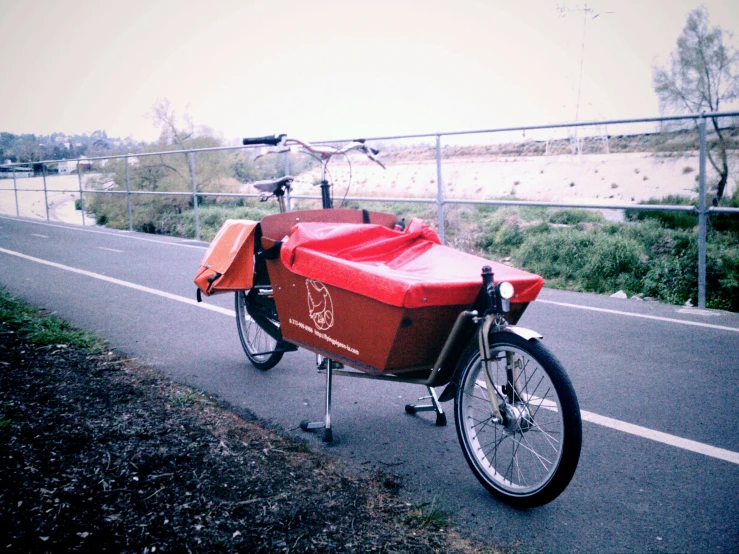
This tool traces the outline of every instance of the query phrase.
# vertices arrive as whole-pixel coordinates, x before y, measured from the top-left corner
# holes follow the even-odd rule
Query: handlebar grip
[[[275,146],[279,144],[286,135],[287,134],[281,134],[277,135],[271,135],[260,137],[251,137],[243,138],[242,143],[244,145],[264,145]]]

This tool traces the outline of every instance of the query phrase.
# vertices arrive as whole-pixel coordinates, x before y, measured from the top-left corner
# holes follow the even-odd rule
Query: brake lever
[[[260,153],[255,156],[254,161],[255,161],[260,158],[270,154],[278,154],[288,152],[290,152],[290,149],[291,148],[287,147],[279,150],[269,150],[265,152]]]
[[[364,150],[367,157],[379,165],[384,169],[387,169],[383,162],[379,160],[376,156],[379,152],[379,150],[375,149],[365,146]]]

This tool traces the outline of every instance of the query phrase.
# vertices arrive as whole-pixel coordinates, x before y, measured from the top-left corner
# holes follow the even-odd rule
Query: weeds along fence
[[[435,186],[435,193],[419,197],[344,196],[343,200],[355,202],[400,203],[417,203],[435,205],[438,217],[438,230],[441,241],[445,242],[446,205],[505,206],[670,212],[690,214],[698,217],[697,247],[698,307],[706,306],[706,238],[710,217],[717,214],[739,214],[739,208],[710,206],[707,201],[708,158],[721,120],[739,116],[739,111],[665,117],[566,123],[367,138],[375,143],[386,144],[414,141],[415,154],[425,159],[427,167],[435,161],[435,177],[427,181]],[[461,155],[474,160],[476,156],[496,155],[533,156],[569,155],[573,164],[584,154],[611,154],[623,149],[617,141],[625,135],[609,134],[609,129],[620,126],[643,129],[648,125],[651,131],[635,133],[631,137],[666,136],[653,131],[658,127],[663,130],[672,126],[694,136],[697,128],[697,145],[688,140],[687,149],[698,150],[699,166],[696,177],[698,192],[697,206],[608,202],[604,201],[564,202],[512,198],[492,199],[456,197],[445,185],[445,170],[450,158]],[[30,163],[5,164],[1,167],[7,182],[12,176],[13,188],[0,186],[0,192],[14,192],[16,216],[20,216],[19,193],[43,193],[43,212],[35,216],[50,220],[50,196],[64,194],[77,196],[82,225],[86,225],[85,200],[98,195],[124,196],[129,231],[134,229],[134,213],[139,208],[137,199],[155,196],[176,199],[192,208],[195,239],[201,240],[200,203],[203,198],[235,199],[258,198],[259,194],[224,190],[219,156],[230,152],[239,155],[256,147],[216,147],[83,158],[68,161],[47,160]],[[181,182],[188,182],[188,190],[157,190],[156,183],[163,170],[178,172]],[[155,183],[148,191],[144,185],[134,189],[131,182],[132,167],[145,158],[155,158],[157,162],[146,165],[147,175],[140,176],[139,181]],[[48,183],[52,169],[55,174],[68,173],[68,179],[76,175],[76,187],[49,188]],[[287,154],[272,169],[285,174],[296,168]],[[40,174],[43,188],[19,187],[29,174]],[[97,171],[103,177],[93,188],[83,184],[83,174]],[[404,163],[402,150],[390,147],[387,164]],[[320,195],[293,194],[290,200],[320,200]],[[516,134],[519,144],[513,151],[507,152],[511,142],[509,136]],[[198,178],[198,170],[208,166],[209,176]],[[669,154],[670,146],[662,144],[659,151]],[[245,172],[241,180],[254,178],[254,173]],[[479,196],[485,196],[485,184],[478,189]],[[347,141],[315,141],[322,144],[347,142]],[[303,164],[298,171],[309,168]]]

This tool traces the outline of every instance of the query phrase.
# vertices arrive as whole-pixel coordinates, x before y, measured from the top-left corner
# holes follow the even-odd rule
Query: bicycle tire
[[[530,508],[540,506],[553,500],[563,492],[573,477],[579,460],[582,440],[582,427],[579,406],[572,384],[560,362],[537,340],[528,341],[512,333],[502,332],[490,335],[489,380],[486,381],[476,336],[465,351],[457,364],[458,385],[455,400],[455,414],[457,435],[465,457],[475,476],[493,496],[516,508]],[[500,419],[495,415],[487,390],[488,381],[492,385],[499,403]],[[518,377],[510,378],[514,373],[506,368],[518,364]],[[519,384],[512,386],[512,379]]]
[[[238,333],[242,347],[251,364],[259,370],[266,371],[272,368],[279,363],[285,352],[277,351],[280,346],[280,342],[274,338],[253,319],[249,316],[246,304],[249,300],[246,291],[235,291],[235,308]]]

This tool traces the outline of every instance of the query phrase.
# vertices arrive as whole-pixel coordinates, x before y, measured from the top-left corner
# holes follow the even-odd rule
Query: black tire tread
[[[250,351],[244,335],[239,316],[240,304],[240,294],[244,294],[244,291],[236,291],[235,296],[235,304],[237,328],[241,344],[244,351],[251,364],[256,368],[263,371],[268,371],[277,365],[281,360],[285,352],[275,352],[266,359],[264,360],[260,360],[254,357]],[[279,341],[276,346],[277,347],[281,346],[280,345]],[[249,297],[246,296],[247,303]]]

